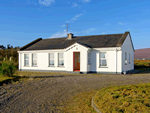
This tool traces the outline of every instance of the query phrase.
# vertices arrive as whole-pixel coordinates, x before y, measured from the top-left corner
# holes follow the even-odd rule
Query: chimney
[[[71,33],[69,33],[67,39],[70,40],[73,38],[73,34]]]

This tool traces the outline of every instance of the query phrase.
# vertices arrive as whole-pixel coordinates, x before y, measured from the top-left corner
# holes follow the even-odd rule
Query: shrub
[[[14,61],[10,61],[6,60],[7,61],[3,61],[2,64],[2,71],[3,75],[8,76],[13,76],[13,74],[14,74],[16,70],[15,63]]]

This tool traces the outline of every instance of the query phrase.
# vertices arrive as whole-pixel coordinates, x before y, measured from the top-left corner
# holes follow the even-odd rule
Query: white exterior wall
[[[115,72],[121,73],[122,71],[122,60],[121,62],[122,58],[122,54],[121,50],[116,52],[117,51],[115,50],[119,48],[95,48],[96,49],[92,49],[90,53],[90,65],[91,63],[90,67],[90,71],[95,72],[106,72],[110,73],[108,72],[112,73],[110,72],[117,73]],[[100,52],[106,52],[107,54],[107,66],[105,67],[100,67]]]
[[[87,57],[88,53],[87,55],[88,51],[87,52],[88,49],[87,48],[78,44],[76,44],[70,48],[71,49],[67,51],[67,63],[68,67],[67,65],[67,71],[69,71],[73,72],[73,52],[80,52],[80,72],[87,72],[87,59],[88,55]]]
[[[88,49],[86,47],[82,46],[79,44],[75,44],[72,46],[67,50],[64,49],[60,50],[45,50],[41,51],[43,50],[37,51],[20,51],[19,54],[20,58],[19,56],[19,70],[41,70],[58,71],[68,71],[73,72],[73,52],[80,52],[80,72],[85,72],[89,71],[87,69],[87,53]],[[64,53],[64,67],[58,67],[58,53]],[[49,53],[54,53],[54,67],[49,67]],[[35,53],[37,54],[37,65],[36,67],[32,66],[32,54]],[[29,66],[24,66],[24,54],[29,54]]]
[[[58,52],[59,51],[55,52],[57,51],[42,51],[44,52],[38,51],[21,51],[23,52],[18,54],[21,54],[19,60],[20,58],[19,63],[19,69],[26,70],[44,70],[59,71],[66,71],[67,67],[67,62],[66,58],[67,60],[66,52],[62,51]],[[63,52],[64,54],[64,67],[58,67],[58,53],[62,53]],[[54,64],[56,66],[52,67],[49,67],[49,53],[54,53],[55,57],[53,58],[55,59]],[[37,65],[36,67],[32,66],[32,54],[35,53],[37,54]],[[24,54],[29,54],[29,66],[24,66]]]
[[[122,60],[123,58],[122,63],[122,67],[123,71],[133,70],[134,68],[134,52],[131,41],[131,40],[129,33],[123,44],[121,48],[122,48]],[[125,52],[127,52],[127,65],[125,65]],[[130,62],[131,62],[129,65],[129,52],[131,55]]]

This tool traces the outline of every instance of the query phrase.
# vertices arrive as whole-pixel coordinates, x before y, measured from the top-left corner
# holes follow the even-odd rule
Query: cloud
[[[70,20],[74,21],[78,19],[82,14],[83,16],[83,13],[81,13],[76,15]]]
[[[66,23],[69,23],[71,21],[66,21]]]
[[[85,10],[81,11],[85,13],[87,11]]]
[[[90,28],[88,29],[80,32],[85,33],[94,33],[92,32],[97,31],[96,28]]]
[[[67,32],[58,32],[54,34],[50,37],[48,38],[53,38],[66,37],[67,36]]]
[[[90,2],[92,0],[81,0],[84,2]]]
[[[107,34],[104,32],[100,33],[103,34]]]
[[[48,38],[54,38],[67,37],[67,31],[66,30],[62,30],[65,32],[58,32],[54,34],[50,37]],[[82,31],[76,32],[72,32],[75,34],[80,33],[78,34],[83,33],[94,33],[92,32],[97,31],[96,28],[90,28]],[[101,33],[104,34],[106,33]],[[69,32],[70,32],[70,31],[69,30]]]
[[[65,27],[67,25],[62,25],[62,27]]]
[[[106,23],[105,25],[112,25],[110,23]]]
[[[72,7],[77,7],[79,5],[76,3],[74,1]]]
[[[118,22],[119,25],[123,25],[123,23],[122,22]]]
[[[28,4],[32,4],[36,5],[36,2],[34,2],[27,0]]]
[[[52,3],[56,1],[54,0],[39,0],[39,4],[46,6],[48,6],[52,4]]]

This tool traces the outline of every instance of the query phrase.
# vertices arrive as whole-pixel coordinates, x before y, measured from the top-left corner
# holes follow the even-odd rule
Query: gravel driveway
[[[61,113],[57,107],[59,106],[63,106],[62,102],[68,99],[78,93],[84,91],[88,91],[92,89],[98,89],[111,85],[133,84],[145,83],[150,82],[150,75],[142,75],[144,76],[138,75],[137,76],[131,75],[93,75],[87,74],[89,75],[66,75],[68,76],[63,75],[55,77],[39,78],[35,79],[31,79],[25,82],[20,82],[16,84],[11,84],[3,86],[0,86],[0,112],[5,113],[11,112],[12,113],[19,113],[26,112],[30,113],[34,112],[47,113]]]

